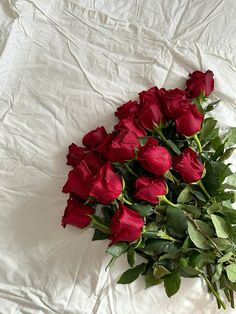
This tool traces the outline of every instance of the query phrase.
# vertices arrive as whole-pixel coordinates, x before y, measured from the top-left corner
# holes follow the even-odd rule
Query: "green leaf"
[[[227,178],[227,184],[233,188],[236,188],[236,173],[235,173],[231,175]]]
[[[146,271],[145,278],[146,288],[156,285],[160,284],[162,281],[162,279],[154,277],[153,272],[153,268],[151,267],[150,266],[147,272]]]
[[[128,250],[129,246],[124,242],[119,242],[115,244],[114,244],[107,248],[106,253],[110,254],[114,256],[118,257],[125,253]]]
[[[230,147],[236,144],[236,127],[232,128],[231,128],[227,134],[223,137],[223,141],[224,141],[226,147]]]
[[[203,195],[204,194],[200,192],[193,189],[192,188],[191,192],[197,199],[203,202],[207,201],[206,200],[206,197]]]
[[[193,223],[189,222],[188,223],[188,232],[191,240],[196,246],[197,247],[201,249],[207,249],[211,248],[210,244],[208,243],[208,239],[199,231],[201,230],[202,231],[210,237],[214,235],[214,232],[210,226],[206,223],[200,220],[194,219],[195,225]]]
[[[207,113],[208,112],[212,111],[217,105],[221,100],[217,100],[217,101],[211,103],[207,105],[207,106],[204,111]]]
[[[211,238],[211,242],[212,241],[216,244],[219,249],[223,251],[229,249],[227,248],[231,247],[231,244],[229,240],[224,238]]]
[[[229,231],[225,220],[219,216],[214,214],[210,215],[211,218],[214,226],[215,228],[216,233],[219,238],[228,238],[229,234]]]
[[[216,159],[217,161],[217,158],[223,154],[224,150],[224,144],[222,144],[218,146],[216,150],[214,155],[213,155],[211,159],[215,161]]]
[[[208,264],[213,263],[215,263],[214,262],[216,258],[215,252],[207,251],[209,252],[202,252],[199,254],[195,256],[191,259],[191,266],[195,268],[197,266],[201,269]]]
[[[236,224],[236,210],[232,208],[224,207],[221,209],[221,213],[223,213],[229,220],[232,224]]]
[[[133,247],[131,246],[128,251],[127,254],[127,259],[130,266],[131,267],[133,267],[135,265],[136,259],[136,253]]]
[[[156,265],[153,270],[153,273],[154,277],[159,278],[161,278],[168,274],[170,274],[169,270],[164,267],[165,266],[160,265]]]
[[[170,146],[177,155],[181,154],[181,152],[174,142],[172,140],[168,139],[167,142],[168,142]]]
[[[178,197],[177,202],[183,204],[192,200],[193,200],[193,196],[191,195],[190,191],[186,186],[180,193]]]
[[[217,212],[220,211],[221,207],[220,203],[213,203],[207,210],[207,212],[209,215],[215,213],[213,212]]]
[[[232,282],[234,282],[232,283],[236,282],[236,263],[233,263],[229,265],[225,267],[225,268],[227,275],[228,279]]]
[[[215,282],[219,280],[221,276],[223,269],[223,265],[219,263],[219,264],[216,265],[214,274],[213,274],[212,278],[212,282]]]
[[[225,255],[218,259],[219,264],[220,263],[223,263],[227,261],[232,257],[233,253],[234,252],[228,252],[230,253],[226,253]]]
[[[152,206],[147,204],[148,205],[138,204],[132,204],[134,205],[130,206],[131,208],[139,213],[144,217],[151,215],[153,212],[153,208]]]
[[[167,222],[166,223],[167,230],[170,235],[179,239],[186,237],[187,225],[187,219],[183,211],[179,208],[177,207],[169,206],[167,207],[166,218]]]
[[[145,249],[148,250],[154,251],[158,254],[167,253],[174,253],[178,251],[178,247],[175,242],[171,242],[166,240],[159,240],[157,239],[153,240],[149,239],[151,240],[147,240],[145,245]]]
[[[205,140],[209,137],[211,133],[214,129],[216,125],[217,121],[212,118],[208,118],[204,120],[202,128],[200,132],[199,140],[203,143],[205,143]]]
[[[97,229],[95,229],[94,234],[92,240],[92,241],[101,240],[107,239],[109,235],[107,233],[103,233],[103,232]]]
[[[236,148],[228,148],[220,157],[218,160],[221,161],[227,160],[233,153],[235,149]]]
[[[170,274],[164,277],[164,285],[167,296],[170,297],[177,293],[180,287],[181,281],[179,272],[176,270]]]
[[[136,280],[139,276],[139,275],[145,271],[146,265],[147,264],[143,263],[139,265],[137,265],[137,266],[130,269],[129,269],[123,273],[118,281],[118,284],[128,284]]]

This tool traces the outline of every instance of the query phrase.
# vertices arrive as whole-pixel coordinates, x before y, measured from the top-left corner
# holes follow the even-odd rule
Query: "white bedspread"
[[[235,126],[236,100],[236,4],[235,0],[52,0],[0,0],[0,314],[27,313],[83,314],[213,314],[217,312],[215,302],[200,279],[183,279],[180,293],[170,299],[165,295],[163,285],[144,290],[144,283],[142,278],[130,285],[116,285],[117,278],[128,266],[125,258],[118,260],[112,269],[104,270],[110,258],[104,253],[109,241],[91,242],[92,230],[81,230],[68,226],[65,230],[59,225],[66,203],[66,196],[61,193],[61,189],[66,180],[68,171],[65,158],[68,145],[72,142],[80,144],[83,134],[99,125],[111,130],[115,120],[113,113],[116,107],[124,102],[137,97],[137,92],[155,85],[170,88],[178,86],[182,89],[188,73],[196,69],[211,70],[215,73],[216,89],[214,96],[223,100],[214,113],[223,128]],[[217,313],[236,313],[229,307],[227,311],[222,310]]]

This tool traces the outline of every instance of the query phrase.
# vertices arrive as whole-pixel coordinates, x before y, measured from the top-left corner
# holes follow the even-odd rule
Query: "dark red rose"
[[[166,90],[163,88],[159,90],[159,94],[162,101],[164,110],[167,117],[171,119],[176,118],[180,116],[187,111],[190,105],[190,103],[188,99],[187,98],[186,92],[177,88],[170,90]]]
[[[135,157],[135,148],[139,148],[140,144],[138,138],[136,134],[130,131],[124,129],[122,130],[113,132],[110,136],[110,141],[105,145],[104,146],[102,152],[106,159],[112,162],[121,162],[132,159]]]
[[[61,225],[65,228],[67,224],[75,226],[80,228],[84,228],[88,226],[90,224],[91,220],[90,216],[88,215],[93,215],[94,211],[91,207],[85,205],[74,198],[69,198],[67,202],[67,206],[65,209],[64,214],[62,218]]]
[[[62,190],[63,193],[74,193],[79,196],[79,198],[83,200],[87,200],[89,196],[91,187],[93,181],[93,177],[94,177],[84,160],[82,160],[78,166],[76,168],[69,172],[68,179]]]
[[[84,136],[82,141],[83,145],[91,149],[95,149],[100,146],[103,142],[107,140],[108,136],[108,135],[104,127],[102,126],[103,127],[99,127],[89,132]]]
[[[115,125],[114,129],[116,130],[120,130],[124,129],[130,131],[131,131],[136,134],[137,137],[141,137],[146,135],[146,132],[136,121],[129,117],[129,118],[122,119],[117,125]]]
[[[86,164],[89,169],[93,175],[97,175],[96,174],[98,171],[105,163],[103,159],[100,154],[94,151],[89,151],[91,152],[86,153],[83,159],[83,160]]]
[[[144,168],[154,174],[158,176],[160,176],[164,175],[166,171],[170,169],[172,165],[172,160],[171,156],[166,148],[159,146],[157,141],[153,138],[149,138],[147,142],[144,146],[139,149],[138,153],[138,157],[137,159]]]
[[[137,102],[135,101],[130,101],[117,108],[117,112],[116,110],[115,115],[116,116],[121,120],[125,118],[132,117],[136,114],[139,109],[139,106]]]
[[[75,167],[77,166],[84,157],[86,153],[86,149],[83,147],[78,147],[76,144],[72,143],[68,148],[67,160],[67,164],[72,166]]]
[[[194,98],[198,96],[202,93],[206,96],[207,96],[213,91],[214,87],[214,81],[213,77],[214,75],[212,71],[209,70],[205,72],[206,73],[199,71],[194,71],[193,73],[189,74],[190,79],[187,80],[186,83],[187,88],[186,89],[188,93],[191,98]]]
[[[103,204],[107,204],[114,200],[115,199],[121,194],[122,190],[122,183],[121,179],[113,170],[109,162],[108,162],[100,169],[95,178],[91,188],[90,195],[96,198],[98,202],[102,203]]]
[[[143,218],[140,214],[119,203],[119,208],[115,213],[112,219],[110,227],[111,231],[111,235],[109,237],[110,240],[112,240],[111,245],[117,243],[118,241],[122,241],[131,242],[136,240],[140,237],[144,223],[144,219]]]
[[[158,93],[158,89],[157,87],[153,87],[147,91],[142,91],[144,92],[139,93],[141,108],[137,115],[143,128],[152,130],[154,126],[154,123],[159,125],[162,122],[164,122],[164,118]]]
[[[187,136],[191,136],[200,131],[202,123],[204,119],[204,116],[199,112],[198,111],[196,105],[191,105],[189,108],[189,110],[175,120],[176,124],[176,129],[178,133]]]
[[[158,88],[155,86],[149,89],[150,90],[140,92],[139,94],[139,98],[141,106],[143,106],[151,103],[158,104],[159,104],[158,92]]]
[[[201,178],[204,170],[204,166],[197,157],[198,157],[197,153],[194,151],[189,147],[188,147],[184,149],[184,150],[181,154],[175,157],[173,161],[174,165],[174,171],[175,171],[180,174],[180,175],[184,182],[189,184],[192,183],[199,181]]]
[[[159,201],[158,197],[166,194],[167,192],[167,188],[165,180],[162,178],[153,178],[145,176],[143,176],[138,178],[135,182],[135,189],[134,198],[144,200],[152,204],[157,204],[160,202]]]

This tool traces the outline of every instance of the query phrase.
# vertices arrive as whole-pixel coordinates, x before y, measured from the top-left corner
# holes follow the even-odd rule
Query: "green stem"
[[[216,250],[220,255],[221,256],[225,255],[221,252],[221,251],[208,235],[207,233],[206,233],[200,228],[199,227],[195,222],[194,219],[193,220],[190,216],[186,216],[189,221],[195,226],[196,230],[200,232],[204,237],[208,239],[211,244]]]
[[[124,166],[133,176],[138,177],[138,175],[127,165],[129,164],[124,164]]]
[[[90,216],[92,220],[91,219],[91,223],[94,227],[95,228],[105,233],[110,233],[109,227],[104,224],[100,221],[99,217],[97,217],[94,215],[95,216]]]
[[[203,152],[202,151],[202,147],[197,135],[198,134],[194,134],[193,137],[193,138],[195,141],[198,147],[199,153]]]
[[[173,206],[174,207],[179,207],[173,203],[169,200],[167,199],[165,195],[160,196],[158,198],[162,201],[168,204],[169,205]]]
[[[197,182],[199,183],[198,184],[206,196],[210,199],[211,199],[211,197],[209,193],[207,191],[201,180]]]
[[[125,201],[123,202],[129,205],[133,205],[133,203],[127,200],[124,196],[123,194],[122,200]]]
[[[216,291],[215,290],[213,286],[209,280],[208,280],[207,276],[203,273],[202,272],[202,276],[205,280],[212,293],[213,293],[217,301],[223,308],[224,309],[226,309],[226,306],[222,299],[220,297],[219,293]]]
[[[234,308],[234,295],[233,290],[230,290],[231,304],[231,308]]]
[[[213,277],[211,266],[208,264],[206,267],[208,276],[210,281],[212,280],[212,275]],[[216,292],[218,293],[218,291],[216,283],[214,283],[216,282],[212,283],[212,285]],[[217,300],[217,304],[219,310],[221,307],[221,305],[218,299]],[[209,289],[209,286],[208,287]]]

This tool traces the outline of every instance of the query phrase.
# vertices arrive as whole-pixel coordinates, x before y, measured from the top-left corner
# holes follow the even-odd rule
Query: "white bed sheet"
[[[183,279],[180,293],[170,299],[165,296],[163,287],[159,286],[145,290],[142,279],[126,286],[116,284],[117,278],[128,267],[125,258],[119,260],[112,269],[104,270],[110,258],[104,254],[108,241],[91,242],[92,232],[88,230],[83,231],[69,226],[64,230],[59,224],[66,202],[66,196],[60,193],[69,169],[65,163],[67,148],[71,141],[80,144],[83,134],[99,125],[111,130],[115,120],[113,113],[116,107],[126,101],[137,97],[137,92],[155,85],[170,88],[183,85],[188,73],[196,69],[211,69],[215,74],[216,86],[215,97],[224,99],[214,113],[223,128],[235,126],[236,72],[235,54],[236,40],[236,2],[232,0],[158,0],[118,0],[0,0],[0,218],[0,314],[20,313],[97,314],[145,314],[149,313],[172,314],[216,314],[215,300],[207,294],[206,288],[200,279]],[[229,309],[218,313],[236,313]]]

